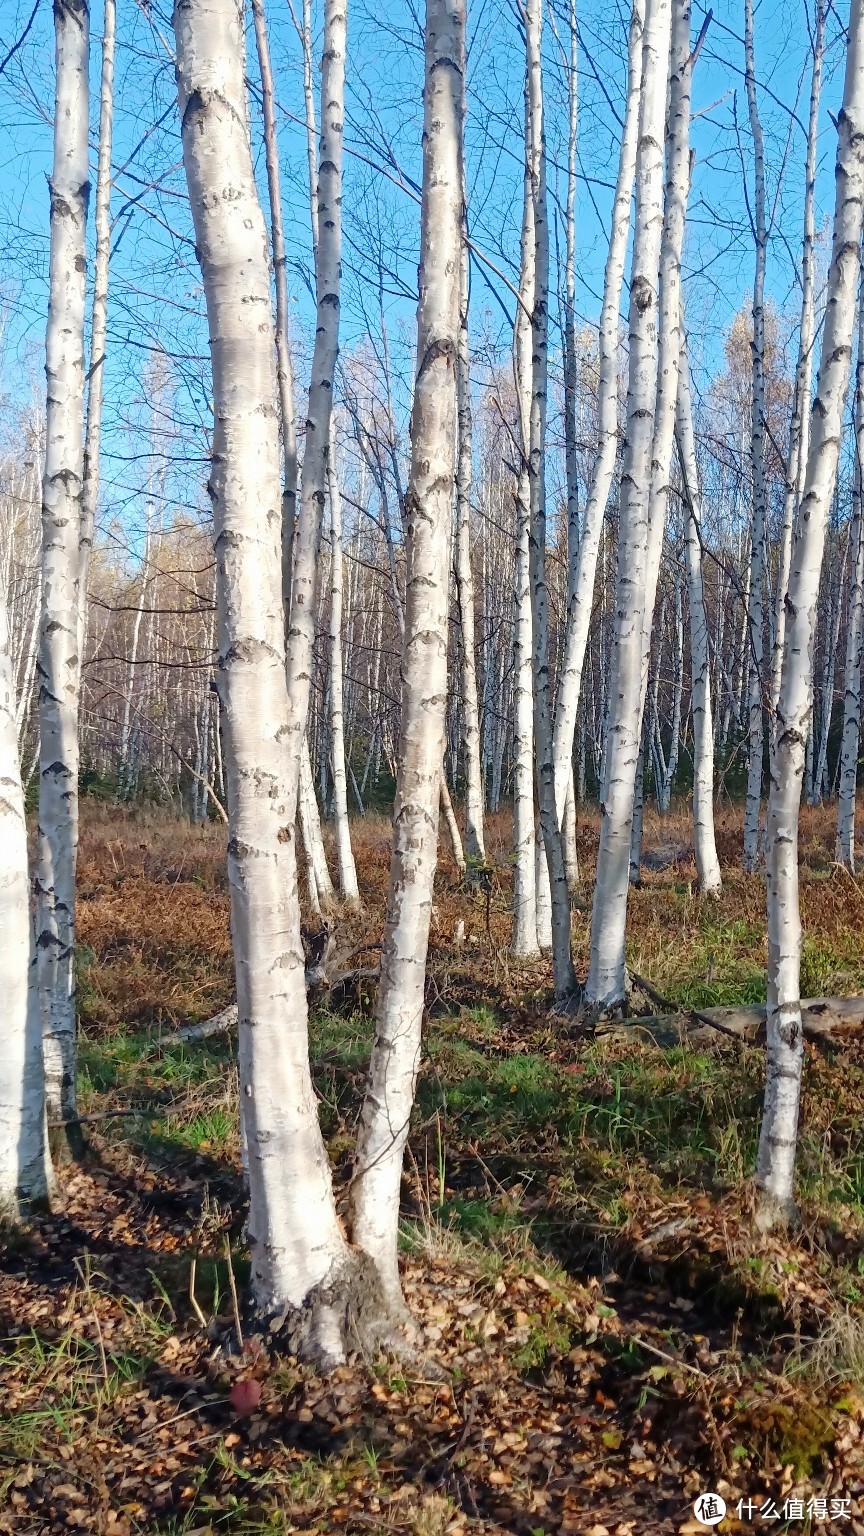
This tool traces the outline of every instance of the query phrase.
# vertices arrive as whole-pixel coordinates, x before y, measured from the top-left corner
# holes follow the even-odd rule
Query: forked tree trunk
[[[762,1227],[786,1223],[795,1212],[793,1189],[803,1047],[800,990],[801,932],[798,881],[798,827],[808,716],[812,695],[813,648],[826,525],[834,489],[850,369],[864,206],[864,0],[852,0],[843,104],[838,121],[835,216],[822,345],[805,479],[792,552],[776,740],[772,763],[768,815],[767,908],[768,921],[767,1052],[765,1103],[755,1174],[760,1199],[756,1217]]]
[[[671,20],[670,0],[648,0],[644,27],[636,182],[636,208],[630,296],[630,351],[626,435],[621,490],[614,646],[612,655],[606,764],[601,792],[601,827],[591,929],[591,956],[585,999],[601,1007],[620,1006],[626,995],[625,939],[634,792],[641,734],[644,623],[648,569],[649,498],[657,375],[658,274],[663,220],[663,153]]]
[[[838,825],[835,858],[855,874],[855,822],[857,773],[860,738],[862,648],[864,641],[864,516],[862,512],[862,456],[864,452],[864,307],[863,283],[859,288],[858,346],[853,427],[855,461],[853,472],[853,518],[850,536],[851,552],[851,578],[848,603],[844,690],[844,713],[840,763],[838,806]]]
[[[287,660],[291,734],[293,743],[290,788],[296,800],[299,766],[298,744],[307,724],[312,672],[318,585],[318,569],[339,330],[341,275],[341,214],[346,24],[346,0],[326,0],[321,83],[321,123],[317,181],[317,240],[315,256],[317,304],[316,331],[311,370],[298,520],[293,550]]]
[[[0,1009],[2,1013],[2,1050],[0,1054],[0,1221],[16,1221],[32,1203],[48,1197],[50,1170],[46,1141],[43,1054],[38,1001],[34,975],[35,957],[31,916],[26,825],[17,738],[15,677],[3,587],[0,583],[0,934]]]
[[[56,92],[49,265],[49,311],[46,338],[47,411],[42,514],[42,608],[38,670],[40,735],[39,846],[36,880],[38,973],[49,1118],[65,1121],[76,1115],[75,885],[78,832],[78,743],[80,568],[84,433],[84,338],[86,282],[86,224],[89,190],[88,116],[89,14],[86,0],[58,0],[55,6]],[[80,1131],[66,1133],[72,1151],[80,1142]]]
[[[284,1323],[288,1343],[297,1352],[331,1364],[344,1358],[347,1321],[353,1313],[361,1329],[369,1297],[369,1271],[348,1248],[339,1224],[309,1065],[306,996],[294,849],[294,809],[288,760],[297,743],[289,736],[281,578],[281,503],[275,338],[272,320],[267,236],[253,171],[246,102],[243,11],[237,0],[179,0],[174,15],[184,161],[207,306],[213,378],[214,426],[210,492],[214,518],[218,620],[217,682],[223,714],[229,821],[228,868],[238,1007],[240,1088],[248,1155],[253,1299],[259,1313],[273,1325]]]
[[[459,257],[462,228],[462,140],[466,13],[462,0],[427,0],[420,283],[416,375],[411,428],[411,470],[406,505],[406,590],[401,733],[393,827],[393,846],[375,1037],[357,1144],[356,1170],[351,1195],[352,1236],[374,1260],[393,1309],[403,1307],[397,1257],[401,1173],[420,1055],[426,961],[437,847],[438,812],[445,729],[450,536],[454,495],[459,331]]]
[[[763,595],[767,498],[765,475],[765,337],[764,294],[767,242],[764,144],[756,94],[753,30],[753,0],[745,0],[745,81],[754,155],[753,230],[756,248],[756,260],[753,295],[751,463],[752,511],[749,599],[747,617],[749,660],[748,729],[748,773],[745,806],[743,864],[746,871],[755,871],[759,861],[759,830],[764,742],[763,702]]]
[[[700,889],[705,894],[716,894],[721,888],[722,880],[716,848],[714,821],[714,761],[708,625],[702,578],[701,499],[694,438],[688,356],[682,327],[682,348],[679,373],[676,424],[677,440],[686,510],[686,544],[689,598],[692,706],[694,749],[693,827],[695,856]]]
[[[630,215],[635,170],[641,89],[644,0],[634,0],[629,32],[627,96],[608,251],[599,332],[598,427],[598,451],[580,537],[574,596],[569,606],[558,685],[554,729],[554,753],[556,805],[562,815],[580,698],[582,675],[592,610],[598,552],[607,503],[614,475],[618,441],[618,382],[619,314],[630,225]]]

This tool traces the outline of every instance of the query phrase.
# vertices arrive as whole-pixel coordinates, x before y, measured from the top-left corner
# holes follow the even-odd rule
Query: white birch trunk
[[[469,293],[469,260],[466,217],[460,261],[461,286],[458,373],[458,447],[456,493],[456,553],[455,568],[462,643],[462,698],[466,775],[465,845],[468,859],[478,866],[485,863],[483,816],[483,786],[480,753],[480,739],[475,647],[474,585],[471,559],[472,414],[470,392],[468,321]]]
[[[666,127],[666,188],[659,266],[657,385],[654,412],[644,600],[641,715],[644,711],[649,674],[654,607],[667,518],[681,348],[681,262],[689,185],[689,125],[692,65],[690,49],[690,9],[688,0],[672,0],[669,87]],[[658,804],[662,812],[668,809],[664,783],[668,765],[662,760],[657,778]],[[638,847],[631,835],[631,884],[634,864],[641,860],[641,829]],[[662,646],[666,600],[658,632],[658,653]],[[653,736],[660,746],[655,694]]]
[[[330,679],[331,766],[333,778],[333,797],[339,880],[342,897],[350,904],[359,905],[359,890],[350,834],[348,812],[343,709],[343,666],[342,641],[343,573],[342,525],[341,499],[331,443],[328,471],[328,485],[331,520],[331,595],[329,629]]]
[[[96,241],[91,319],[91,344],[84,458],[81,526],[79,537],[79,587],[78,660],[80,689],[80,669],[83,664],[88,622],[88,574],[93,542],[100,478],[100,457],[111,230],[110,208],[116,18],[115,0],[104,0],[98,163],[95,204],[95,225]]]
[[[554,754],[556,805],[562,814],[580,699],[582,675],[591,616],[600,537],[615,469],[618,440],[618,380],[619,316],[629,232],[635,170],[642,78],[643,0],[634,0],[629,31],[627,95],[605,276],[599,334],[598,425],[598,451],[581,531],[573,601],[569,606],[558,685],[554,729]]]
[[[262,91],[265,153],[271,221],[271,237],[276,305],[275,335],[277,360],[277,374],[283,454],[283,498],[282,517],[283,597],[287,616],[290,603],[292,549],[296,510],[297,462],[293,369],[288,337],[289,302],[274,92],[264,0],[251,0]]]
[[[859,287],[859,320],[853,432],[855,444],[855,465],[853,473],[853,517],[851,534],[851,579],[848,602],[844,689],[844,716],[841,749],[838,802],[838,825],[835,858],[855,874],[855,828],[857,771],[860,740],[862,647],[864,643],[864,517],[862,513],[862,466],[864,449],[864,295]]]
[[[793,1186],[803,1048],[800,995],[801,929],[798,884],[798,824],[810,703],[817,602],[827,520],[834,489],[851,360],[864,205],[864,0],[852,0],[843,102],[838,121],[835,216],[820,365],[813,408],[806,472],[792,554],[776,740],[772,763],[768,815],[767,913],[768,917],[767,1052],[765,1103],[755,1175],[760,1198],[757,1216],[762,1227],[786,1223],[795,1212]]]
[[[347,16],[346,0],[326,0],[321,85],[321,124],[317,180],[317,246],[315,255],[317,302],[317,316],[306,423],[305,445],[300,490],[300,506],[293,550],[287,660],[291,734],[294,746],[289,787],[296,798],[299,768],[299,743],[307,723],[312,673],[318,586],[317,581],[332,406],[338,350],[341,276],[341,218],[345,59]]]
[[[39,848],[36,878],[38,976],[49,1118],[66,1121],[76,1117],[75,884],[78,831],[79,565],[84,463],[84,337],[86,282],[86,224],[89,190],[88,115],[89,14],[86,0],[59,0],[55,7],[56,88],[49,269],[49,311],[46,338],[47,412],[43,485],[42,604],[38,670],[40,735]],[[80,1141],[80,1134],[66,1133],[70,1146]]]
[[[446,779],[446,772],[442,762],[440,789],[440,810],[443,817],[450,844],[451,852],[460,880],[464,879],[467,873],[467,866],[459,827]]]
[[[694,773],[693,810],[694,846],[700,890],[705,894],[715,894],[721,889],[722,881],[716,846],[714,822],[714,761],[708,625],[702,578],[701,499],[694,439],[688,356],[682,330],[682,347],[679,376],[676,424],[679,455],[686,508],[686,546],[689,598],[692,706],[694,746],[693,769]]]
[[[416,375],[411,431],[411,469],[407,498],[405,639],[402,664],[402,717],[387,917],[382,954],[376,1032],[359,1133],[351,1206],[352,1236],[374,1259],[393,1309],[402,1307],[397,1252],[401,1172],[420,1054],[425,972],[437,847],[438,813],[445,729],[450,537],[455,476],[459,318],[459,257],[462,232],[462,136],[466,14],[462,0],[427,0],[420,283]]]
[[[300,750],[300,764],[298,805],[304,849],[308,866],[314,876],[315,894],[313,898],[310,884],[310,896],[315,910],[325,910],[332,904],[335,893],[327,862],[323,839],[319,806],[315,790],[308,739],[304,736]]]
[[[50,1166],[47,1149],[42,1040],[35,969],[28,866],[27,836],[17,737],[15,681],[5,598],[0,585],[0,934],[0,1020],[2,1024],[2,1049],[0,1053],[0,1220],[15,1222],[32,1203],[46,1199],[50,1191]]]
[[[663,227],[663,146],[669,60],[671,13],[669,0],[648,0],[644,27],[636,179],[636,208],[630,294],[630,353],[626,435],[621,490],[615,624],[605,769],[601,795],[601,827],[591,929],[591,956],[585,999],[601,1007],[619,1006],[626,997],[625,938],[635,780],[640,747],[643,686],[643,648],[648,570],[649,499],[658,359],[658,287],[660,250]]]
[[[570,940],[570,903],[559,816],[556,807],[553,753],[551,691],[549,673],[548,598],[546,582],[546,518],[545,455],[548,365],[548,282],[549,248],[542,80],[542,0],[529,0],[526,9],[526,195],[532,200],[534,251],[534,290],[531,317],[531,396],[528,445],[530,513],[529,566],[532,612],[535,766],[541,830],[548,872],[554,988],[559,1003],[571,995],[575,986]]]
[[[745,0],[745,80],[754,156],[753,225],[756,253],[753,299],[751,463],[752,491],[752,525],[747,633],[749,667],[748,722],[748,774],[745,806],[743,863],[745,870],[754,871],[759,863],[759,829],[764,743],[763,699],[763,599],[767,497],[765,478],[765,379],[764,375],[765,341],[764,295],[767,242],[764,144],[756,94],[753,30],[753,0]]]
[[[243,1125],[248,1145],[253,1300],[260,1314],[276,1327],[283,1321],[290,1348],[331,1364],[344,1358],[346,1322],[358,1269],[337,1220],[327,1154],[321,1135],[308,1058],[307,1010],[294,846],[294,808],[290,790],[288,717],[281,579],[281,501],[275,337],[272,320],[267,235],[254,177],[246,109],[243,11],[237,0],[179,0],[174,16],[184,161],[208,312],[213,377],[214,433],[210,491],[214,516],[218,614],[218,676],[228,785],[229,840],[228,865],[239,1021],[239,1062]]]
[[[514,367],[519,433],[520,462],[515,497],[516,536],[515,543],[514,699],[514,899],[511,950],[518,957],[536,956],[547,934],[538,927],[538,865],[542,869],[542,860],[538,860],[534,813],[534,785],[533,623],[530,570],[530,491],[528,465],[530,433],[532,363],[531,316],[534,307],[535,261],[534,210],[527,173],[524,180],[519,295],[514,332]],[[541,920],[544,900],[541,894]],[[526,147],[528,131],[526,114]]]
[[[802,292],[798,355],[780,545],[774,616],[775,629],[772,675],[772,709],[775,719],[779,693],[786,619],[785,598],[789,574],[793,526],[801,494],[808,447],[813,355],[815,335],[815,188],[819,119],[826,13],[824,0],[816,0],[805,175],[804,230],[801,265]]]

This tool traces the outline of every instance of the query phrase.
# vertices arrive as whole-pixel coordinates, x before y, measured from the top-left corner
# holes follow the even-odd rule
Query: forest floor
[[[107,810],[85,802],[80,867],[80,1103],[91,1122],[87,1160],[66,1174],[54,1212],[8,1243],[0,1277],[0,1532],[94,1531],[100,1536],[308,1532],[610,1536],[699,1532],[691,1504],[701,1490],[718,1490],[731,1511],[719,1530],[816,1530],[864,1530],[864,1038],[807,1048],[800,1161],[801,1231],[787,1241],[753,1235],[748,1195],[761,1103],[763,1050],[720,1037],[713,1048],[663,1050],[643,1037],[594,1039],[551,1012],[548,962],[518,966],[509,955],[507,819],[492,819],[492,898],[458,884],[445,858],[439,871],[427,994],[426,1050],[403,1190],[405,1296],[425,1331],[425,1357],[415,1365],[359,1360],[324,1381],[293,1361],[251,1346],[231,1354],[232,1274],[241,1287],[246,1273],[232,1041],[160,1044],[176,1026],[208,1017],[234,997],[222,828],[192,829],[162,815]],[[765,999],[764,881],[740,874],[740,816],[733,806],[718,819],[725,892],[713,903],[695,896],[685,811],[647,822],[645,884],[630,898],[630,963],[662,993],[689,1007]],[[803,813],[804,995],[864,993],[864,885],[832,864],[833,810]],[[374,981],[317,999],[311,1021],[313,1069],[337,1187],[345,1188],[370,1039]],[[353,824],[365,914],[337,919],[340,943],[357,948],[380,941],[389,856],[388,823],[370,818]],[[577,965],[587,967],[588,910],[573,914]],[[588,890],[596,827],[579,829]]]

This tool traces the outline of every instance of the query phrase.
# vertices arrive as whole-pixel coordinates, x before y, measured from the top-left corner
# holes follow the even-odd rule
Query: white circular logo
[[[707,1492],[699,1495],[693,1506],[694,1515],[701,1524],[707,1527],[718,1525],[726,1513],[726,1503],[719,1494],[712,1492]]]

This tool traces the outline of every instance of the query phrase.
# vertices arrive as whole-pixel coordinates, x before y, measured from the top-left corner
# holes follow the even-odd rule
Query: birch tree
[[[768,811],[767,914],[768,918],[767,1053],[765,1100],[757,1160],[758,1222],[764,1228],[788,1222],[796,1213],[793,1188],[803,1049],[800,995],[801,929],[798,881],[798,823],[812,685],[812,671],[817,602],[827,520],[834,490],[850,368],[864,207],[864,0],[852,0],[842,109],[839,114],[834,225],[820,364],[810,426],[810,441],[803,490],[794,537],[787,600],[787,618]]]
[[[90,362],[88,384],[81,523],[79,538],[79,611],[78,640],[79,690],[87,627],[87,583],[94,533],[100,478],[100,464],[111,232],[110,206],[111,190],[111,159],[114,105],[114,66],[116,35],[116,0],[104,0],[98,160],[95,205],[95,231],[96,237],[91,319]]]
[[[531,596],[535,760],[540,821],[550,892],[553,971],[556,1000],[563,1001],[573,992],[575,984],[570,945],[570,901],[559,818],[556,808],[553,753],[551,692],[549,670],[548,596],[546,582],[546,513],[545,460],[548,372],[548,282],[549,246],[542,80],[542,0],[528,0],[526,11],[526,194],[531,198],[534,247],[534,285],[531,324],[530,406],[528,443],[529,529],[529,577]]]
[[[38,1000],[34,976],[35,958],[29,884],[27,836],[18,749],[15,678],[4,589],[0,585],[0,931],[4,937],[0,951],[0,1024],[3,1033],[0,1054],[0,1220],[16,1220],[32,1204],[48,1197],[50,1181],[50,1165],[46,1143],[43,1050]]]
[[[331,446],[328,462],[328,489],[330,512],[331,552],[329,642],[331,706],[330,711],[334,817],[336,829],[338,868],[341,894],[349,904],[359,904],[359,891],[350,835],[345,764],[343,696],[342,614],[343,606],[343,564],[341,499]]]
[[[813,357],[815,334],[815,193],[819,116],[824,46],[825,0],[816,0],[805,175],[804,228],[801,264],[801,304],[798,359],[797,363],[779,555],[774,617],[774,638],[771,700],[775,715],[779,692],[786,618],[785,596],[789,573],[793,524],[801,494],[808,449]]]
[[[597,455],[580,534],[573,595],[569,605],[559,676],[554,725],[554,760],[556,804],[560,818],[563,814],[581,691],[582,674],[590,625],[600,537],[614,474],[618,442],[618,380],[619,316],[629,232],[635,170],[641,93],[644,10],[643,0],[634,0],[629,30],[626,104],[604,279],[603,298],[599,328],[598,425]]]
[[[864,295],[859,286],[858,309],[858,355],[856,369],[853,421],[854,460],[853,477],[853,515],[850,533],[850,561],[851,577],[848,601],[844,685],[844,708],[839,775],[838,822],[835,857],[854,875],[855,871],[855,824],[857,773],[860,737],[862,648],[864,644],[864,517],[862,513],[862,456],[864,452],[864,301]]]
[[[456,582],[461,634],[461,665],[466,784],[465,829],[465,848],[468,859],[476,864],[485,864],[483,817],[483,787],[481,766],[475,645],[474,586],[471,558],[472,418],[470,390],[468,313],[469,303],[469,255],[467,225],[467,197],[463,188],[463,205],[466,209],[460,260],[460,318],[458,372],[458,445],[456,495]]]
[[[705,894],[714,894],[721,889],[722,880],[716,848],[714,821],[714,758],[708,623],[704,597],[702,566],[701,501],[693,428],[689,365],[685,339],[682,328],[682,347],[679,372],[676,417],[676,433],[686,512],[686,550],[689,602],[693,738],[693,813],[694,847],[700,890]]]
[[[405,634],[402,662],[402,719],[393,828],[393,847],[374,1043],[358,1138],[351,1204],[352,1237],[373,1257],[392,1308],[402,1307],[397,1255],[400,1179],[420,1054],[426,960],[436,858],[447,683],[447,636],[450,534],[454,490],[459,336],[460,243],[462,235],[462,140],[466,13],[461,0],[427,0],[426,23],[420,290],[417,330],[417,363],[411,424],[411,467],[407,498]]]
[[[288,622],[288,685],[294,746],[291,774],[292,794],[296,796],[300,738],[305,731],[308,716],[317,605],[317,571],[326,488],[326,472],[339,333],[341,273],[341,221],[345,59],[347,16],[346,0],[325,0],[324,38],[321,79],[321,121],[316,198],[317,220],[315,259],[316,287],[316,328],[307,411],[305,445],[300,487],[300,505],[292,557],[290,616]]]
[[[253,171],[245,86],[243,10],[236,0],[179,0],[174,16],[183,154],[207,308],[213,380],[213,455],[209,485],[214,521],[217,597],[217,684],[223,713],[229,817],[228,869],[238,1005],[240,1094],[248,1161],[253,1302],[270,1327],[283,1327],[289,1348],[329,1365],[344,1359],[347,1330],[363,1330],[377,1291],[371,1266],[347,1247],[336,1213],[328,1160],[319,1125],[308,1057],[307,1010],[295,864],[291,750],[281,582],[281,502],[275,338],[272,319],[267,235]]]
[[[47,409],[42,499],[42,603],[38,668],[40,743],[38,860],[36,873],[38,973],[49,1118],[66,1122],[76,1116],[75,886],[78,827],[78,739],[80,560],[84,466],[84,341],[86,282],[86,225],[89,194],[88,112],[89,16],[87,0],[59,0],[54,9],[56,74],[53,166],[50,187],[49,309],[46,336]],[[80,1132],[70,1126],[65,1140],[73,1151],[80,1145]]]
[[[614,644],[612,660],[606,760],[601,796],[601,826],[591,928],[591,955],[585,1000],[603,1008],[622,1004],[626,994],[625,937],[634,792],[641,733],[643,631],[648,573],[649,500],[657,375],[659,258],[663,225],[663,153],[671,20],[670,0],[647,0],[644,28],[636,174],[636,201],[629,316],[630,350],[626,434],[621,488]]]
[[[767,497],[765,477],[765,322],[764,296],[767,238],[764,142],[756,92],[752,0],[745,0],[745,81],[754,157],[753,226],[756,254],[752,308],[752,411],[750,445],[752,512],[749,600],[747,618],[750,671],[748,709],[748,768],[744,823],[744,868],[753,872],[759,862],[759,832],[764,742],[763,703],[763,599]]]

